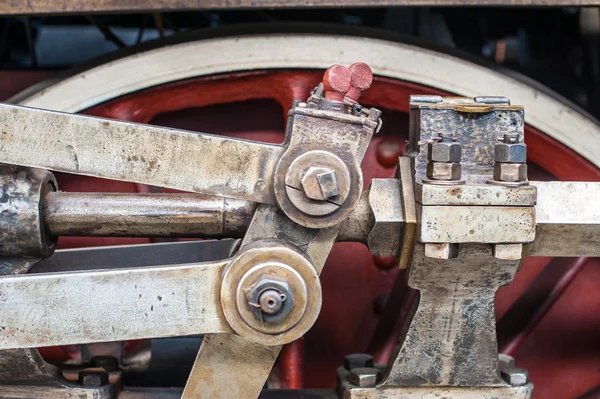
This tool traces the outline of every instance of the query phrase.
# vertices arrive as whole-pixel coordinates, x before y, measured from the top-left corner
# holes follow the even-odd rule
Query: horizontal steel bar
[[[288,8],[345,7],[374,7],[397,6],[522,6],[526,7],[539,6],[581,6],[600,5],[600,1],[596,0],[377,0],[298,0],[294,1],[284,0],[238,0],[234,1],[214,0],[180,0],[167,3],[160,0],[149,0],[145,1],[131,0],[90,0],[83,2],[68,0],[30,0],[26,1],[8,1],[0,4],[0,14],[11,15],[29,15],[42,14],[99,13],[150,12],[166,12],[217,9]]]
[[[529,251],[528,256],[590,256],[595,257],[600,255],[600,188],[600,183],[584,182],[530,182],[538,189],[538,195],[536,208],[536,217],[537,227],[536,238]]]
[[[276,204],[271,188],[276,164],[283,150],[280,146],[148,125],[0,104],[0,162],[41,168],[70,173],[145,184],[213,195],[239,198],[261,203]]]
[[[201,238],[224,237],[239,238],[243,236],[256,208],[256,203],[235,199],[194,194],[141,194],[119,193],[73,193],[57,192],[47,194],[44,203],[44,219],[48,233],[54,236],[120,236],[161,237],[194,237]]]
[[[101,271],[45,274],[0,277],[0,349],[37,347],[126,340],[156,337],[181,336],[208,333],[232,332],[222,315],[218,289],[225,261],[211,263]]]

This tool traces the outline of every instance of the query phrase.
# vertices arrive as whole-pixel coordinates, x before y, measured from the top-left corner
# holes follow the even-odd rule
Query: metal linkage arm
[[[152,185],[187,191],[241,198],[256,202],[276,204],[271,186],[275,167],[283,151],[280,146],[167,128],[43,110],[0,104],[0,162],[84,175]]]
[[[227,261],[196,264],[128,269],[0,277],[0,349],[52,346],[92,342],[99,342],[223,332],[231,331],[222,313],[218,290],[223,269]]]

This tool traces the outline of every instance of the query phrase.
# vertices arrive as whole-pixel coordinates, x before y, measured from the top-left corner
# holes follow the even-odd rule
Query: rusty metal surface
[[[196,237],[200,238],[221,237],[243,237],[257,204],[242,200],[193,194],[165,194],[85,193],[48,193],[44,203],[44,219],[49,233],[55,236],[130,236],[153,237]]]
[[[78,399],[116,399],[116,388],[112,385],[108,385],[96,388],[85,388],[74,384],[57,382],[54,386],[40,385],[10,385],[2,386],[1,398],[16,399],[58,399],[75,397]]]
[[[529,256],[600,256],[600,246],[598,242],[600,238],[600,210],[598,206],[598,200],[600,193],[600,184],[587,182],[531,182],[538,188],[538,203],[536,207],[536,219],[538,230],[536,239],[529,249]]]
[[[425,180],[428,161],[428,153],[426,143],[437,137],[440,132],[456,138],[463,148],[461,163],[463,180],[475,183],[484,183],[492,177],[495,157],[493,144],[497,141],[497,136],[501,133],[514,133],[522,140],[524,133],[524,116],[523,107],[502,104],[484,105],[467,98],[445,98],[437,103],[411,101],[410,108],[410,137],[407,152],[410,156],[415,158],[416,180]]]
[[[52,174],[43,169],[29,168],[11,165],[0,165],[0,222],[0,257],[16,257],[43,258],[49,256],[54,249],[54,241],[45,230],[41,208],[42,199],[46,192],[57,188],[57,183]],[[3,274],[13,274],[9,272]]]
[[[501,243],[532,242],[535,237],[535,209],[530,207],[482,206],[418,206],[420,225],[418,229],[418,238],[421,242],[432,243]],[[499,228],[492,228],[492,226],[499,226]]]
[[[375,0],[302,0],[298,1],[274,0],[236,0],[232,1],[216,0],[179,0],[166,3],[159,0],[149,0],[143,1],[127,0],[123,1],[113,0],[95,0],[83,2],[76,2],[65,0],[31,0],[24,2],[17,0],[9,0],[0,5],[0,14],[15,15],[90,13],[159,12],[165,12],[199,10],[275,8],[350,7],[419,6],[515,6],[528,7],[571,6],[569,7],[599,5],[599,0]]]
[[[499,372],[494,310],[493,303],[497,288],[510,283],[517,270],[518,262],[500,260],[493,257],[489,246],[481,244],[461,245],[458,258],[442,260],[424,257],[424,244],[417,244],[408,277],[409,286],[420,290],[420,300],[409,328],[392,358],[381,387],[414,386],[482,386],[491,387],[504,385]]]
[[[256,202],[275,203],[270,187],[276,163],[282,151],[281,147],[273,145],[146,125],[0,104],[0,115],[3,131],[0,140],[3,150],[0,162],[37,167],[58,171],[152,185],[194,192],[240,198]]]
[[[23,348],[123,340],[231,331],[223,317],[217,288],[225,261],[211,263],[98,271],[0,277],[0,324],[3,328],[0,338],[0,349]]]

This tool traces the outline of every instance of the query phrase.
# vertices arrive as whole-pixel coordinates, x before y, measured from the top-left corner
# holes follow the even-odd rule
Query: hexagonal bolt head
[[[365,367],[363,368],[355,368],[351,370],[348,376],[349,382],[359,387],[374,387],[380,381],[381,373],[379,369],[371,367]]]
[[[79,382],[82,386],[87,387],[99,387],[104,386],[109,384],[109,377],[106,372],[96,371],[81,371],[79,374]]]
[[[339,194],[339,189],[335,173],[336,172],[328,168],[314,167],[310,167],[303,175],[301,179],[303,190],[306,196],[311,199],[324,201]]]
[[[349,371],[356,368],[365,368],[365,367],[369,368],[373,367],[374,363],[372,356],[367,354],[353,354],[345,356],[344,361],[344,368]]]
[[[521,182],[527,180],[527,165],[518,163],[494,163],[494,180],[498,181],[511,182]]]
[[[425,245],[424,249],[426,257],[438,259],[449,259],[458,257],[459,252],[459,248],[458,244],[442,243],[430,243]]]
[[[434,180],[460,180],[461,176],[461,164],[459,163],[428,162],[427,167],[427,178]]]
[[[294,306],[294,300],[288,282],[282,279],[276,278],[269,276],[261,276],[251,287],[246,294],[248,305],[257,320],[261,320],[266,323],[277,324],[282,320],[290,313]]]
[[[525,163],[527,158],[526,155],[526,144],[522,143],[509,144],[505,143],[497,143],[494,148],[495,152],[495,161],[503,163]]]
[[[462,144],[455,142],[451,142],[443,141],[441,142],[432,143],[428,145],[428,160],[436,162],[461,162]]]
[[[519,368],[513,367],[509,367],[501,370],[501,375],[505,381],[509,384],[513,386],[522,386],[527,384],[528,380],[528,374],[526,370]]]

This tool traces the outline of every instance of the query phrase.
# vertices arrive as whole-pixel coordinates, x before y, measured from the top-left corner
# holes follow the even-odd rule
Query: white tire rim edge
[[[220,73],[265,69],[292,68],[324,69],[335,63],[349,65],[360,60],[370,65],[376,75],[413,82],[468,97],[483,95],[506,96],[512,103],[524,106],[527,123],[570,148],[600,168],[600,126],[581,113],[529,85],[490,69],[456,57],[412,45],[375,39],[333,35],[297,34],[271,34],[230,37],[193,41],[154,49],[106,63],[72,76],[20,100],[20,105],[66,112],[78,112],[98,104],[142,89],[183,79]]]

